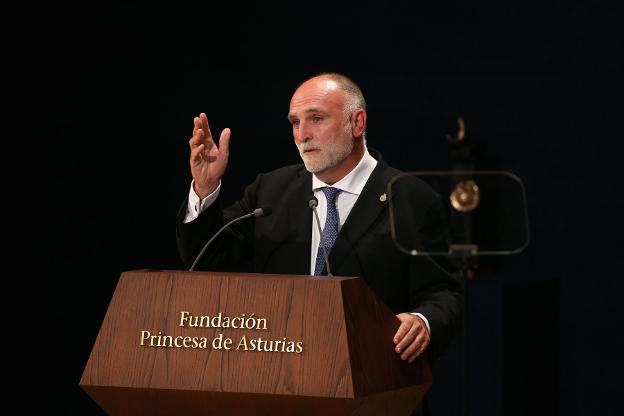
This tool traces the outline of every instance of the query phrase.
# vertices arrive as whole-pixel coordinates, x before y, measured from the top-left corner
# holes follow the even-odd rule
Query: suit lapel
[[[341,265],[347,257],[348,253],[353,250],[358,241],[369,228],[381,213],[387,210],[387,201],[382,197],[387,191],[387,184],[392,177],[392,173],[387,164],[380,159],[368,180],[338,235],[330,254],[330,263],[337,272]]]

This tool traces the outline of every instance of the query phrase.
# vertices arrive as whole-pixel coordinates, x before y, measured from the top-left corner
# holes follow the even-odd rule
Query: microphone
[[[271,215],[272,211],[271,207],[266,207],[262,208],[258,208],[253,211],[249,213],[234,219],[230,221],[218,230],[213,236],[203,247],[199,254],[198,254],[189,270],[189,271],[193,271],[200,258],[201,258],[208,247],[215,239],[218,235],[234,223],[250,217],[258,217],[267,216]]]
[[[331,272],[329,263],[327,250],[326,248],[324,234],[322,230],[318,214],[316,209],[318,205],[318,199],[313,195],[308,198],[308,203],[309,207],[313,210],[314,215],[319,232],[320,236],[320,246],[321,246],[327,269],[327,276],[334,276]]]

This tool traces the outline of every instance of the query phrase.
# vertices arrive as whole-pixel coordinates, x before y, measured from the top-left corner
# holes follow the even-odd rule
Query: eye
[[[319,116],[313,116],[312,119],[313,122],[316,123],[320,123],[322,120],[323,119]]]
[[[300,123],[301,122],[297,119],[293,119],[292,121],[291,119],[291,125],[294,127],[298,127]]]

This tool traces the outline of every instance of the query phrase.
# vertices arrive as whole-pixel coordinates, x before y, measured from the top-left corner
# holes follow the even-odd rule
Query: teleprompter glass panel
[[[524,185],[516,175],[503,171],[430,171],[426,172],[405,172],[394,177],[388,184],[388,193],[392,237],[398,249],[412,255],[445,256],[461,254],[466,255],[507,255],[519,253],[529,244],[529,224]],[[414,203],[413,195],[429,195],[425,200]],[[426,191],[427,185],[437,194],[436,198]]]

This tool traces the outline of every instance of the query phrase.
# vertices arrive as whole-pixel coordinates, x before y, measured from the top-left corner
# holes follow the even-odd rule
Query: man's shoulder
[[[289,188],[298,184],[304,183],[307,179],[311,178],[311,174],[305,170],[304,164],[300,163],[301,164],[296,164],[284,166],[269,171],[265,171],[259,174],[256,179],[255,185],[261,188],[269,187],[276,191],[284,191]]]
[[[423,177],[415,172],[405,171],[391,165],[386,161],[378,150],[373,148],[369,148],[369,152],[377,161],[377,165],[374,173],[379,176],[389,183],[392,182],[393,186],[403,189],[404,187],[407,191],[420,192],[428,194],[434,194],[436,193],[432,187],[423,179]]]
[[[389,186],[391,183],[391,192],[404,193],[407,195],[417,195],[421,198],[424,196],[434,198],[439,194],[426,179],[426,176],[414,171],[404,171],[390,165],[382,159],[379,159],[377,169],[379,175],[382,175]]]
[[[286,177],[299,176],[307,173],[302,162],[298,164],[294,164],[280,167],[270,171],[264,172],[261,175],[268,178]]]

